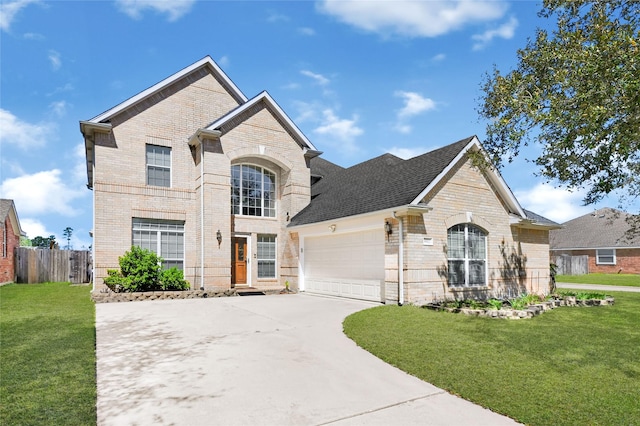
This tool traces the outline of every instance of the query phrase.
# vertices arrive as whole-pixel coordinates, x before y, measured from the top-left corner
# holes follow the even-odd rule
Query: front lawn
[[[592,273],[593,274],[575,275],[556,275],[556,282],[590,284],[596,284],[620,286],[640,286],[640,274],[614,274]]]
[[[0,287],[0,425],[96,425],[95,307],[90,298],[90,288],[86,286],[72,286],[67,283],[48,283],[44,284],[12,284]]]
[[[624,424],[638,424],[640,405],[637,401],[640,389],[640,294],[613,293],[617,303],[613,306],[593,307],[560,307],[533,319],[523,320],[501,320],[457,315],[410,306],[381,306],[356,313],[346,318],[343,325],[345,333],[359,345],[390,364],[452,393],[529,425]]]

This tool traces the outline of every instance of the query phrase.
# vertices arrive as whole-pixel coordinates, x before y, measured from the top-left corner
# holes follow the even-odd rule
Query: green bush
[[[185,279],[184,281],[183,271],[175,267],[173,267],[162,271],[160,280],[161,280],[162,289],[167,291],[184,290],[189,290],[189,284]]]
[[[132,246],[130,251],[126,252],[123,256],[119,257],[120,270],[107,270],[108,275],[104,280],[105,285],[114,292],[136,292],[170,290],[185,290],[189,289],[189,283],[184,280],[183,272],[175,267],[165,270],[162,269],[162,265],[163,259],[153,252],[136,246]]]

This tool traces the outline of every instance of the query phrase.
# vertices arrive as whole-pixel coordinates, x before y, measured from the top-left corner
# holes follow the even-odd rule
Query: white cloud
[[[299,72],[305,76],[309,77],[315,81],[318,84],[322,86],[326,85],[330,83],[329,79],[320,74],[314,73],[311,71],[307,70],[303,70]]]
[[[398,113],[398,118],[408,118],[436,108],[436,104],[432,99],[423,97],[421,94],[414,92],[397,91],[393,94],[397,97],[403,98],[404,102],[404,106]]]
[[[62,171],[54,169],[8,179],[2,182],[0,191],[5,198],[14,199],[19,212],[26,215],[55,214],[66,216],[77,216],[80,212],[71,206],[73,200],[87,195],[87,191],[69,186],[67,182],[62,180]]]
[[[405,122],[410,118],[425,112],[432,110],[436,108],[436,103],[432,99],[423,97],[421,94],[415,92],[395,91],[394,96],[402,98],[404,102],[404,106],[397,112],[397,121],[394,127],[396,131],[405,134],[411,133],[412,127]]]
[[[340,118],[336,116],[332,109],[326,109],[322,112],[323,116],[323,124],[316,128],[314,132],[324,135],[329,135],[333,138],[348,143],[353,142],[356,137],[364,133],[363,129],[357,126],[358,115],[354,115],[351,119]]]
[[[223,56],[216,61],[219,66],[223,68],[226,68],[230,66],[230,61],[229,57],[225,55],[226,56]]]
[[[0,29],[4,31],[9,31],[10,27],[19,11],[24,8],[30,4],[39,2],[39,0],[18,0],[10,2],[0,2]]]
[[[305,36],[312,36],[316,34],[315,30],[311,28],[307,27],[301,27],[299,28],[298,29],[298,33]]]
[[[499,37],[505,39],[511,39],[514,35],[516,29],[518,25],[518,21],[515,17],[511,17],[508,21],[496,29],[492,29],[488,30],[481,34],[476,34],[472,36],[472,39],[476,41],[473,46],[473,50],[481,50],[485,48],[494,38]]]
[[[476,22],[485,22],[500,19],[509,7],[505,1],[457,1],[453,0],[433,1],[422,1],[408,0],[386,1],[332,0],[324,0],[317,3],[317,9],[322,12],[333,16],[341,21],[366,31],[377,33],[387,36],[396,35],[411,37],[434,37],[445,34]]]
[[[157,13],[166,14],[168,17],[168,21],[172,22],[177,20],[190,11],[196,0],[116,0],[116,3],[119,9],[133,19],[141,19],[144,11],[151,10]]]
[[[45,38],[42,34],[29,32],[23,35],[24,39],[29,40],[34,40],[38,41],[46,39]]]
[[[54,115],[58,117],[62,117],[66,115],[67,104],[66,101],[55,101],[57,102],[53,102],[49,105],[49,109],[53,112]]]
[[[446,59],[446,56],[443,52],[432,57],[431,60],[433,62],[440,62]]]
[[[0,108],[0,129],[3,129],[0,133],[0,143],[5,143],[14,144],[24,150],[26,150],[45,145],[47,136],[52,126],[46,123],[34,124],[28,123],[19,119],[9,111]]]
[[[583,191],[578,191],[570,192],[566,189],[554,187],[548,184],[541,183],[529,189],[514,191],[514,194],[522,206],[528,210],[532,211],[556,222],[561,223],[574,218],[585,214],[592,210],[592,207],[582,205],[582,200],[585,195]]]
[[[47,237],[51,235],[55,235],[55,233],[47,230],[45,225],[40,221],[36,219],[30,218],[22,218],[21,216],[20,221],[21,228],[26,232],[28,238],[32,239],[38,236]]]
[[[428,151],[427,149],[422,147],[407,148],[395,147],[391,147],[387,152],[403,159],[409,159],[425,153]]]
[[[288,22],[290,19],[287,15],[281,14],[277,12],[273,11],[269,11],[269,15],[267,18],[267,22],[272,23],[284,22]]]
[[[85,147],[84,143],[80,143],[75,146],[72,157],[72,159],[74,162],[73,172],[73,176],[74,182],[81,184],[87,182],[87,172],[85,152]]]
[[[57,71],[61,66],[62,65],[60,53],[54,50],[50,50],[48,53],[48,58],[51,64],[52,70]]]

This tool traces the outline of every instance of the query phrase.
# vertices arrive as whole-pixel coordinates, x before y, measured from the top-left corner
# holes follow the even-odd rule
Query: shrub
[[[488,305],[491,309],[496,310],[500,310],[502,307],[503,303],[501,300],[495,299],[489,299],[487,302]]]
[[[123,256],[119,257],[120,270],[107,270],[108,275],[104,280],[105,285],[114,292],[137,292],[167,290],[185,290],[189,288],[189,284],[184,278],[182,271],[174,267],[163,271],[162,266],[163,259],[153,252],[136,246],[132,246],[130,251],[126,252]]]
[[[160,279],[162,288],[164,290],[170,291],[173,290],[185,290],[189,289],[189,284],[184,278],[183,271],[175,267],[173,267],[162,271]]]

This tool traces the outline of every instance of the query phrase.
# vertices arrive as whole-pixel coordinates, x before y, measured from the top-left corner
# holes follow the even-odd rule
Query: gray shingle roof
[[[316,182],[326,177],[345,169],[340,166],[326,160],[318,156],[311,159],[310,162],[310,168],[312,179],[312,185],[315,179]]]
[[[524,209],[523,209],[527,217],[527,219],[532,219],[535,223],[545,225],[556,226],[560,226],[558,223],[544,217],[531,211]]]
[[[591,248],[640,247],[640,236],[636,235],[633,239],[629,240],[625,238],[625,233],[629,228],[629,224],[625,221],[629,214],[612,208],[602,208],[593,212],[568,221],[563,224],[563,229],[554,230],[550,232],[550,249]]]
[[[437,177],[474,138],[473,136],[408,160],[404,160],[391,154],[385,154],[349,168],[335,171],[312,186],[312,200],[310,204],[291,219],[289,226],[302,225],[372,212],[409,204]]]

